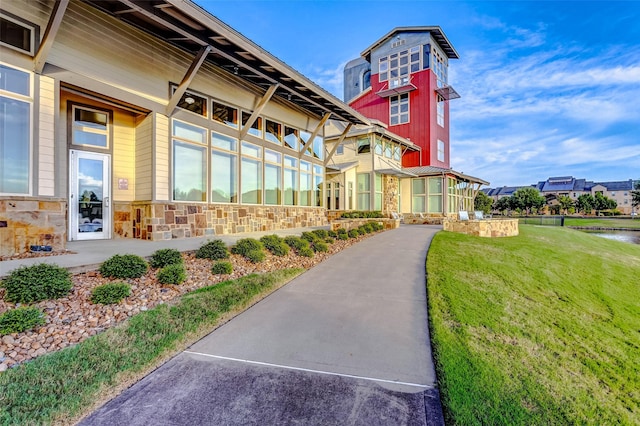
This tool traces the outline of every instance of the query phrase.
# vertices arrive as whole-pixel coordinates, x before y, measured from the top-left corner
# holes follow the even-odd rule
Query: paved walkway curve
[[[425,259],[431,239],[440,227],[412,225],[378,234],[329,258],[198,342],[85,419],[81,425],[443,425],[429,340],[425,278]]]

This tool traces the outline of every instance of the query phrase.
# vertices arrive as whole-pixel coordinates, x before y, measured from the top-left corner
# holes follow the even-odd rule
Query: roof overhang
[[[327,165],[326,168],[326,174],[330,175],[333,174],[339,174],[345,172],[358,166],[359,162],[355,161],[354,162],[342,163]]]
[[[439,95],[446,101],[453,99],[457,99],[461,97],[453,87],[448,85],[443,87],[442,87],[435,90],[435,92]]]
[[[433,166],[417,166],[415,167],[403,168],[403,171],[411,173],[421,177],[432,176],[443,176],[441,175],[453,176],[463,181],[473,183],[477,183],[483,185],[489,185],[489,182],[479,178],[461,173],[451,169],[442,168]]]
[[[420,147],[409,140],[390,131],[381,125],[374,125],[376,124],[368,126],[355,126],[347,133],[346,137],[353,137],[362,136],[370,134],[376,134],[387,138],[405,147],[410,151],[421,151]],[[325,135],[325,142],[330,143],[340,138],[340,135],[333,134],[335,135]]]
[[[376,173],[378,173],[386,175],[391,175],[396,176],[400,178],[411,178],[416,177],[418,176],[414,174],[407,171],[403,169],[389,168],[385,169],[375,169]]]
[[[333,119],[358,124],[369,124],[368,119],[274,56],[190,0],[149,0],[145,1],[125,0],[83,0],[88,4],[109,14],[127,24],[140,29],[195,56],[203,47],[212,46],[205,59],[209,63],[225,70],[243,80],[264,90],[278,83],[275,96],[318,118],[330,112]]]
[[[387,41],[390,38],[394,37],[397,33],[416,32],[429,32],[433,38],[438,44],[450,60],[451,59],[459,59],[459,55],[446,36],[440,26],[410,26],[406,27],[397,27],[392,30],[374,43],[362,52],[361,56],[370,61],[371,52],[380,45]]]
[[[411,83],[409,83],[404,85],[385,89],[375,93],[379,96],[385,98],[402,94],[407,93],[413,91],[417,89],[417,87]]]

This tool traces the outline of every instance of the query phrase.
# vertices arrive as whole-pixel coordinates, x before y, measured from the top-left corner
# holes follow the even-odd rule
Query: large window
[[[271,205],[280,205],[282,202],[282,154],[265,148],[264,159],[265,163],[264,168],[264,178],[265,198],[264,203]]]
[[[89,146],[99,148],[108,148],[109,134],[109,112],[74,105],[72,108],[73,121],[72,142],[75,145]]]
[[[262,204],[262,147],[243,141],[241,147],[242,160],[241,161],[241,201],[245,204]]]
[[[27,23],[19,19],[4,12],[0,14],[0,45],[26,53],[32,56],[35,54],[35,42],[40,38],[35,36],[39,27]]]
[[[313,201],[312,186],[312,176],[311,163],[304,161],[300,161],[300,206],[311,206]]]
[[[438,161],[443,162],[445,161],[445,145],[444,141],[438,139],[437,142],[437,157]]]
[[[234,128],[238,128],[238,109],[218,102],[216,101],[212,101],[212,119],[217,122],[221,123]]]
[[[207,130],[202,128],[185,123],[177,120],[173,120],[172,132],[173,146],[173,199],[177,201],[206,201],[207,150],[206,143]]]
[[[433,213],[442,213],[443,194],[442,189],[442,177],[430,177],[428,178],[417,178],[412,180],[412,213],[419,213],[424,212]]]
[[[410,118],[409,115],[409,94],[405,93],[397,96],[390,96],[390,124],[393,125],[408,123]]]
[[[442,213],[443,192],[442,191],[442,177],[429,177],[428,180],[428,213]]]
[[[426,185],[425,178],[417,178],[412,180],[412,213],[422,213],[426,212]]]
[[[370,200],[371,195],[370,174],[368,173],[358,173],[357,176],[357,208],[360,210],[370,210],[371,206]]]
[[[409,75],[420,70],[420,46],[414,46],[414,47],[379,58],[379,81],[389,81],[389,88],[397,87],[405,85],[409,83]]]
[[[13,194],[30,194],[31,157],[31,113],[33,100],[31,93],[31,77],[29,73],[0,65],[0,193]]]
[[[445,123],[445,103],[443,98],[438,95],[437,96],[437,124],[442,127],[444,127]]]
[[[298,161],[295,157],[285,156],[284,159],[284,205],[298,205]]]
[[[448,67],[447,60],[444,55],[439,52],[434,46],[432,49],[432,66],[437,78],[437,87],[443,87],[447,85],[447,69]]]
[[[212,148],[211,173],[211,202],[238,203],[238,196],[237,181],[238,171],[237,140],[230,137],[212,132],[211,141]]]
[[[375,174],[375,191],[374,206],[374,210],[379,211],[383,209],[382,205],[383,197],[383,178],[381,174]]]
[[[323,190],[324,168],[318,165],[313,165],[313,174],[315,193],[315,206],[322,207],[323,199]],[[339,200],[336,201],[336,206],[340,205],[339,204]],[[339,187],[338,192],[339,194]],[[329,208],[329,206],[326,207]]]

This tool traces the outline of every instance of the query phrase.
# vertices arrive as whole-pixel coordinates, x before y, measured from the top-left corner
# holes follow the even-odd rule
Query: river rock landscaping
[[[32,304],[45,313],[45,324],[31,331],[8,334],[1,337],[0,344],[0,372],[47,353],[53,352],[78,343],[98,333],[116,325],[141,312],[152,308],[162,303],[169,303],[183,295],[197,289],[227,280],[241,277],[253,273],[262,273],[295,267],[308,269],[338,252],[370,235],[366,234],[346,240],[337,239],[328,245],[328,252],[317,251],[312,257],[298,255],[295,250],[290,250],[285,256],[277,256],[265,250],[265,261],[254,263],[241,255],[232,253],[227,260],[233,265],[233,273],[226,275],[214,275],[211,270],[213,263],[210,259],[197,259],[194,252],[182,253],[187,279],[179,285],[164,285],[158,282],[157,275],[159,269],[150,268],[142,277],[122,280],[106,278],[96,271],[72,275],[73,288],[67,296],[54,300],[47,300]],[[91,303],[92,290],[98,286],[117,281],[127,282],[131,288],[131,294],[119,303],[107,305]],[[0,314],[21,305],[17,303],[10,303],[5,300],[5,289],[0,287]]]

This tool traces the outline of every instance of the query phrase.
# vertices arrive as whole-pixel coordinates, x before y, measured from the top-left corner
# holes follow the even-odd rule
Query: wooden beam
[[[280,85],[276,83],[268,88],[251,115],[248,120],[242,128],[240,132],[239,140],[242,140],[247,134],[249,130],[254,123],[260,115],[269,101],[272,97],[279,86]]]
[[[331,112],[327,112],[322,118],[311,135],[309,139],[305,144],[299,153],[299,158],[302,158],[302,155],[313,142],[313,141],[325,124],[331,115]]]
[[[337,142],[327,157],[324,162],[324,166],[326,167],[328,163],[336,152],[339,145],[342,144],[347,134],[353,125],[353,123],[348,123],[342,134],[340,136]]]
[[[69,3],[69,0],[59,0],[54,3],[54,6],[41,43],[39,47],[38,51],[34,57],[34,72],[40,74],[42,71],[46,62],[47,57],[50,51],[67,7]]]
[[[166,110],[166,116],[171,117],[175,111],[178,103],[186,91],[191,82],[212,48],[211,46],[203,46],[195,57],[178,87],[176,89],[168,103]]]

